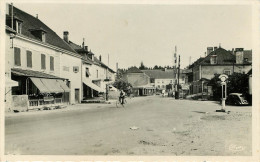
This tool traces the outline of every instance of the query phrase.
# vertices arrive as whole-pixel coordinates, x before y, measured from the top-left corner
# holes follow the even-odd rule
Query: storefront
[[[69,104],[69,100],[70,90],[68,86],[69,85],[69,81],[63,78],[61,78],[51,75],[36,71],[29,70],[15,69],[11,69],[12,75],[11,74],[12,80],[18,81],[18,87],[13,87],[12,90],[13,101],[13,105],[22,105],[15,102],[23,102],[25,106],[18,108],[23,110],[28,109],[26,110],[35,109],[40,109],[48,107],[56,107],[62,106],[66,104]]]

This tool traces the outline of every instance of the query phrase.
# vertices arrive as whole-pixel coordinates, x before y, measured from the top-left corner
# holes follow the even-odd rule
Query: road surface
[[[115,104],[83,104],[73,105],[61,110],[51,110],[13,114],[6,114],[5,127],[5,153],[9,155],[94,155],[178,155],[185,156],[194,155],[210,155],[214,156],[221,155],[251,155],[252,138],[251,107],[227,107],[231,114],[215,112],[216,109],[220,109],[220,105],[214,102],[208,101],[176,100],[172,98],[164,98],[160,96],[150,96],[148,97],[139,97],[129,100],[125,108],[116,108]]]

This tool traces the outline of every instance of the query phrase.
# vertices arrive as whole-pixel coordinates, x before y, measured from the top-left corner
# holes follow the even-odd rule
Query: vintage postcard
[[[1,161],[154,161],[259,161],[259,114],[259,44],[259,1],[140,1],[15,1],[1,1],[1,154]]]

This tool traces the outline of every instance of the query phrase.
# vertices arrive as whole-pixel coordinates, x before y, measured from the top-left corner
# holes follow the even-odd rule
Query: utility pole
[[[180,70],[180,55],[179,55],[178,68],[178,77],[177,90],[178,94],[177,92],[177,99],[179,99],[179,84]]]

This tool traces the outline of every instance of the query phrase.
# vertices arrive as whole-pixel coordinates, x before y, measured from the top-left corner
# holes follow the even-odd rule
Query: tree
[[[232,93],[238,93],[247,94],[248,92],[248,75],[246,74],[237,73],[233,73],[233,74],[228,76],[227,83],[227,94]],[[211,85],[212,87],[213,95],[213,99],[218,100],[221,98],[222,89],[221,88],[221,82],[219,78],[220,74],[215,74],[215,76],[210,80],[208,85]]]
[[[142,61],[139,68],[141,70],[147,70],[149,68],[145,66],[143,62],[144,61]]]
[[[122,90],[126,91],[131,87],[133,86],[129,83],[125,81],[120,79],[121,80],[116,80],[113,84],[114,87],[120,90]]]

